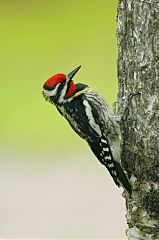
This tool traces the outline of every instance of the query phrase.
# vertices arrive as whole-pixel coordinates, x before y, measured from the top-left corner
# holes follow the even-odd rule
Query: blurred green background
[[[56,109],[44,100],[41,93],[44,81],[52,75],[59,72],[65,73],[69,72],[79,65],[83,66],[77,75],[74,81],[86,83],[107,98],[108,102],[111,104],[116,100],[117,90],[116,63],[117,54],[116,31],[116,19],[117,0],[106,1],[102,0],[87,1],[83,0],[77,1],[76,0],[42,1],[30,0],[26,1],[14,0],[12,1],[1,1],[0,6],[0,27],[1,31],[0,44],[0,65],[1,71],[0,88],[1,92],[0,97],[0,140],[1,148],[6,149],[15,149],[18,151],[28,151],[49,152],[70,150],[72,143],[75,150],[82,147],[84,152],[89,149],[85,146],[82,141],[70,128],[64,119],[59,115]]]

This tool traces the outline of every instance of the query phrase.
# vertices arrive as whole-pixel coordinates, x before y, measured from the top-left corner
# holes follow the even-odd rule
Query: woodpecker
[[[112,177],[115,183],[118,187],[122,186],[130,195],[132,191],[131,186],[121,166],[120,159],[121,161],[121,136],[119,124],[117,121],[117,117],[104,99],[95,91],[88,87],[89,86],[81,83],[75,84],[73,80],[74,75],[77,73],[81,66],[79,66],[72,71],[68,74],[59,73],[52,76],[44,83],[42,93],[45,99],[51,103],[51,104],[55,105],[60,114],[66,118],[70,125],[77,134],[86,141],[97,158],[107,169]]]

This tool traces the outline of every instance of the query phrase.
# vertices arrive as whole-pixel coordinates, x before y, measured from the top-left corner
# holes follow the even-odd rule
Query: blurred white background
[[[1,191],[0,206],[0,238],[43,238],[84,239],[99,239],[124,238],[125,234],[126,225],[124,216],[125,212],[124,200],[121,195],[122,191],[114,183],[106,170],[95,158],[92,154],[78,156],[67,155],[65,160],[63,155],[47,155],[25,154],[25,156],[13,152],[9,154],[5,152],[0,155],[1,164],[0,171],[0,187]],[[74,160],[68,166],[67,161],[74,156]],[[60,165],[63,161],[63,166]]]

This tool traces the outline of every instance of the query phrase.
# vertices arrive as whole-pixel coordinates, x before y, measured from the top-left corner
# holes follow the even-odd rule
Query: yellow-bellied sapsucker
[[[43,87],[43,96],[53,104],[55,105],[58,110],[67,120],[71,126],[80,137],[86,140],[95,155],[102,164],[106,167],[113,178],[117,186],[123,186],[131,196],[131,186],[122,168],[120,163],[121,147],[120,148],[121,140],[121,135],[119,125],[116,119],[116,115],[114,114],[112,110],[101,96],[100,96],[93,90],[86,85],[79,83],[75,84],[72,79],[81,66],[79,66],[67,75],[61,73],[54,75],[48,79],[45,83]]]

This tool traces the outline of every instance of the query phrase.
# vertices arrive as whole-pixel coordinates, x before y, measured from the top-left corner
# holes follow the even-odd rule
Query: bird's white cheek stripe
[[[67,84],[66,82],[61,92],[60,97],[58,101],[60,103],[64,102],[64,98],[66,94],[67,88]]]
[[[92,113],[92,109],[88,102],[89,101],[84,100],[83,103],[85,106],[85,110],[89,123],[94,130],[101,136],[102,133],[101,132],[100,127],[96,124]]]

